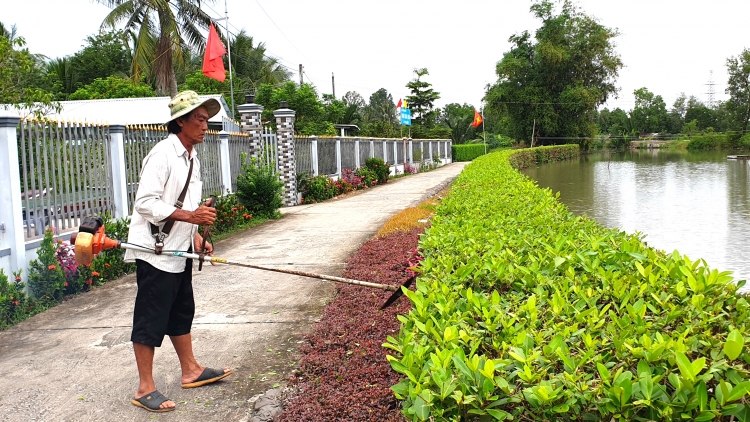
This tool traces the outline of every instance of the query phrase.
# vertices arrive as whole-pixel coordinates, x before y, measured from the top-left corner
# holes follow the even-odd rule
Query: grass
[[[449,192],[450,188],[445,188],[437,194],[414,207],[406,208],[395,215],[382,226],[377,233],[377,237],[383,237],[395,232],[408,232],[416,228],[425,228],[429,223],[430,218],[434,215],[437,207],[441,201]]]

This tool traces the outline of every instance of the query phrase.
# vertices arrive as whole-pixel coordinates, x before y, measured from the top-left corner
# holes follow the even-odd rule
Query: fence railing
[[[128,214],[132,214],[136,194],[140,177],[139,176],[143,160],[156,143],[164,139],[169,135],[165,126],[147,125],[137,125],[135,126],[126,126],[123,138],[124,143],[127,199],[127,206]]]
[[[164,126],[156,125],[124,126],[20,119],[13,116],[0,116],[0,187],[0,259],[0,267],[8,274],[14,270],[26,268],[40,242],[40,238],[46,228],[55,227],[59,236],[67,238],[85,216],[109,213],[116,219],[130,216],[138,187],[140,170],[144,158],[154,145],[169,136]],[[360,138],[343,137],[328,138],[296,138],[294,156],[297,173],[340,175],[343,168],[361,167],[370,156],[382,158],[392,166],[392,173],[399,171],[396,163],[418,159],[449,159],[450,140],[417,141],[404,141],[400,139]],[[221,131],[207,133],[202,144],[196,147],[201,164],[204,198],[214,193],[236,192],[236,180],[241,171],[240,154],[254,152],[262,164],[279,169],[278,137],[267,127],[254,142],[247,133]],[[409,154],[403,154],[403,145],[410,145]]]
[[[109,154],[108,127],[101,125],[45,120],[22,120],[17,128],[19,155],[19,171],[21,179],[22,219],[26,239],[39,238],[49,226],[64,230],[78,226],[82,217],[113,211],[113,203],[111,195],[112,175],[108,160]]]
[[[312,175],[314,172],[314,168],[312,162],[312,142],[310,136],[295,136],[295,165],[297,174],[301,174]]]
[[[240,124],[234,120],[229,118],[225,116],[222,116],[222,130],[231,133],[237,133],[242,132],[242,129]]]
[[[417,140],[386,138],[330,137],[313,137],[309,138],[313,144],[317,144],[317,152],[318,173],[313,172],[308,174],[340,175],[341,170],[348,168],[352,169],[364,166],[367,159],[376,157],[384,160],[391,168],[392,174],[403,170],[404,163],[444,163],[450,161],[450,140]],[[299,163],[296,172],[301,173]],[[296,151],[297,157],[301,154]]]
[[[219,132],[215,131],[208,131],[205,135],[202,143],[195,146],[196,151],[201,165],[202,197],[207,198],[212,194],[225,195],[229,186],[224,185],[222,181],[222,176]]]
[[[278,161],[278,140],[277,136],[270,127],[264,127],[261,137],[261,143],[258,155],[258,160],[266,166],[273,168],[277,173],[279,168]]]
[[[248,157],[247,159],[249,165],[249,155],[251,152],[251,147],[249,135],[246,133],[229,133],[229,159],[231,186],[231,192],[237,192],[237,179],[242,169],[242,155],[247,153]]]

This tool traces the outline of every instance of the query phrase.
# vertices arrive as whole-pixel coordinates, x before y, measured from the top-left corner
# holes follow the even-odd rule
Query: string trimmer
[[[223,258],[182,251],[173,251],[163,250],[162,255],[186,259],[196,259],[201,263],[205,262],[225,264],[306,277],[379,289],[394,292],[384,303],[380,309],[385,309],[403,295],[402,287],[407,288],[411,286],[415,280],[416,275],[411,276],[399,286],[395,285],[388,285],[302,271],[283,269],[243,263]],[[94,257],[102,251],[115,248],[136,250],[155,253],[154,249],[109,238],[106,236],[101,218],[95,217],[85,217],[79,228],[79,232],[71,236],[71,241],[75,246],[75,254],[76,262],[80,265],[90,265],[93,261]]]

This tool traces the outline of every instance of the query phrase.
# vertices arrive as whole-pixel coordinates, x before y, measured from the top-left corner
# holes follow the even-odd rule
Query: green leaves
[[[731,331],[726,340],[723,347],[723,351],[730,360],[735,360],[740,354],[743,348],[744,344],[744,339],[741,333],[736,330]]]
[[[687,379],[692,382],[696,381],[697,376],[705,367],[706,359],[702,357],[697,359],[692,362],[682,353],[678,351],[679,352],[675,352],[675,360],[678,367],[683,377]]]
[[[571,215],[548,190],[542,190],[512,169],[509,160],[518,165],[564,156],[578,147],[563,146],[495,153],[475,159],[459,176],[419,245],[426,256],[416,291],[406,293],[414,307],[408,315],[399,317],[403,329],[386,346],[397,354],[391,360],[393,368],[405,377],[393,390],[404,401],[407,417],[420,421],[426,410],[434,420],[458,420],[477,416],[523,420],[716,420],[725,415],[750,414],[745,404],[750,358],[744,351],[744,329],[750,319],[750,307],[726,273],[709,269],[702,260],[693,261],[677,252],[667,254],[648,248],[638,236],[603,228],[589,220]]]

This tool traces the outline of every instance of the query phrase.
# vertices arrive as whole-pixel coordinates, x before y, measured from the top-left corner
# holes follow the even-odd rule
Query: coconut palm
[[[174,96],[177,92],[174,64],[183,65],[185,56],[182,51],[191,48],[201,51],[205,48],[205,39],[200,28],[207,29],[212,18],[201,9],[201,3],[214,3],[216,0],[96,0],[112,9],[101,25],[103,29],[110,28],[114,29],[124,21],[124,29],[132,35],[134,46],[132,53],[131,77],[138,83],[142,75],[147,74],[154,78],[156,90],[159,94]]]
[[[290,77],[290,72],[279,63],[277,59],[267,55],[266,50],[265,43],[261,42],[256,45],[254,43],[253,37],[248,35],[243,28],[235,37],[231,44],[232,58],[232,68],[235,72],[235,76],[242,79],[251,86],[256,87],[263,83],[274,85],[288,81]]]

